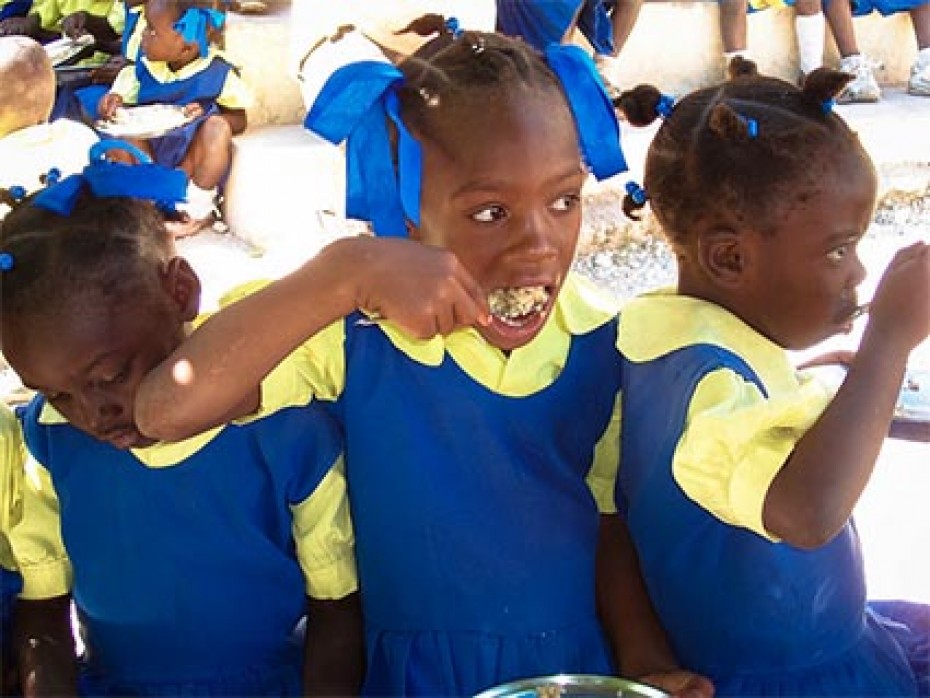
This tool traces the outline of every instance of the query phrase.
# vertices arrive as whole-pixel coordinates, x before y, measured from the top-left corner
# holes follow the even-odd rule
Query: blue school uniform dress
[[[25,450],[19,424],[13,413],[4,403],[0,402],[0,673],[12,660],[10,653],[12,646],[12,609],[16,597],[22,589],[22,581],[18,572],[8,537],[13,526],[22,518],[22,484],[25,459]]]
[[[928,4],[928,0],[852,0],[851,5],[854,16],[860,16],[867,15],[874,11],[878,12],[885,17],[898,12],[906,12],[921,6]]]
[[[32,0],[0,0],[0,21],[13,17],[25,17],[29,12],[32,6]]]
[[[239,76],[236,68],[211,46],[206,57],[199,58],[175,72],[165,62],[151,61],[143,56],[133,65],[121,70],[111,90],[120,95],[126,105],[168,104],[183,105],[199,102],[205,111],[201,117],[160,137],[149,140],[155,162],[167,167],[177,167],[185,156],[200,125],[209,116],[219,112],[219,107],[231,109],[246,109],[251,101],[251,94]]]
[[[413,340],[387,321],[375,326],[354,315],[314,336],[303,348],[305,369],[292,383],[334,400],[334,410],[346,433],[346,466],[354,522],[368,654],[365,695],[464,696],[513,679],[562,672],[612,674],[608,648],[595,611],[595,550],[599,521],[595,484],[585,481],[598,462],[611,462],[609,430],[619,384],[615,309],[587,283],[571,275],[564,286],[551,317],[535,340],[506,356],[469,328],[426,341]],[[611,500],[613,473],[605,492]]]
[[[540,52],[553,43],[560,44],[577,13],[577,26],[596,52],[600,54],[608,55],[614,52],[613,33],[609,12],[613,10],[615,2],[608,0],[496,0],[496,30],[506,35],[521,37]]]
[[[794,370],[785,351],[718,306],[667,291],[633,299],[622,311],[619,347],[624,357],[621,427],[621,464],[617,482],[618,508],[626,514],[649,592],[681,664],[714,680],[718,696],[917,696],[919,678],[914,671],[928,650],[929,608],[923,607],[924,628],[897,622],[868,606],[858,534],[851,520],[830,543],[808,552],[772,538],[761,523],[765,494],[786,457],[832,398],[828,390]],[[921,616],[913,607],[911,621]]]
[[[33,401],[24,415],[25,442],[36,462],[29,478],[24,523],[14,530],[13,547],[24,577],[23,598],[44,599],[71,592],[78,610],[85,647],[82,695],[301,696],[302,644],[293,632],[306,610],[306,597],[341,598],[356,589],[347,507],[332,505],[346,495],[341,468],[341,437],[333,421],[315,404],[267,412],[246,423],[225,425],[187,441],[130,451],[118,450],[72,427],[40,397]]]

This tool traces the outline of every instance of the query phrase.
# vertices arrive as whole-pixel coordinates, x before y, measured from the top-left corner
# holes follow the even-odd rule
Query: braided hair
[[[146,201],[122,197],[98,198],[85,190],[80,194],[70,215],[62,216],[33,204],[34,195],[17,204],[0,224],[0,253],[7,263],[0,273],[0,315],[4,323],[56,316],[90,294],[92,298],[124,299],[138,296],[158,282],[159,270],[173,257],[173,242],[165,227],[163,218],[154,205]],[[0,189],[0,199],[10,193]]]
[[[781,211],[810,197],[818,187],[818,180],[838,157],[855,157],[872,165],[857,136],[832,109],[833,100],[852,76],[822,67],[806,76],[802,89],[780,79],[760,75],[753,62],[737,57],[729,66],[730,80],[719,85],[693,92],[674,105],[649,147],[643,181],[656,217],[672,244],[684,244],[694,223],[705,219],[732,225],[750,224],[768,234],[776,229]],[[652,85],[641,85],[620,95],[619,106],[632,125],[645,125],[654,121],[662,95]],[[643,205],[627,196],[623,206],[628,215]]]
[[[488,32],[456,30],[441,14],[427,14],[413,21],[398,33],[412,32],[422,36],[435,35],[412,55],[400,61],[397,68],[406,76],[398,95],[404,122],[422,138],[441,142],[448,122],[457,123],[452,115],[464,113],[480,104],[492,109],[492,104],[521,89],[562,95],[565,100],[559,80],[539,52],[521,39]]]

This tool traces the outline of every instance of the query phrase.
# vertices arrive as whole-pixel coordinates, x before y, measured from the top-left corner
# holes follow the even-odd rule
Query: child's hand
[[[99,104],[98,111],[101,119],[107,120],[111,119],[114,115],[117,109],[123,106],[123,99],[118,93],[110,92],[103,96]]]
[[[104,64],[92,71],[91,75],[91,79],[94,84],[104,84],[108,85],[112,84],[118,74],[129,62],[126,58],[120,55],[116,55],[110,57]]]
[[[62,22],[62,33],[73,40],[90,33],[87,25],[88,13],[85,11],[77,11],[64,18]]]
[[[662,689],[676,698],[713,698],[715,691],[713,684],[710,680],[700,675],[684,670],[673,670],[644,676],[637,679],[641,682]]]
[[[452,252],[410,240],[394,238],[356,238],[356,250],[350,263],[356,267],[355,307],[391,320],[417,338],[429,338],[438,334],[445,335],[456,329],[489,322],[489,311],[486,295]]]
[[[29,15],[25,17],[13,17],[0,21],[0,36],[27,36],[35,38],[38,34],[40,27],[39,19],[37,15]]]
[[[889,341],[899,340],[908,352],[930,335],[930,246],[924,243],[916,243],[908,247],[899,250],[886,269],[879,283],[869,309],[869,326]]]
[[[197,102],[193,102],[183,106],[183,112],[185,116],[191,119],[196,119],[204,114],[204,110],[201,104]]]

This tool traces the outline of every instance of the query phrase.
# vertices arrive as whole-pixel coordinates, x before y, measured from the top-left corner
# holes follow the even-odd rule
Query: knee
[[[214,115],[207,118],[200,127],[198,135],[199,139],[205,145],[211,148],[226,146],[230,145],[232,141],[232,130],[228,122],[222,116]]]

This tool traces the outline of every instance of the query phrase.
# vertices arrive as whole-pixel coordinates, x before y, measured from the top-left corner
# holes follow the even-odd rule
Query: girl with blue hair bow
[[[512,679],[563,672],[597,674],[621,673],[694,695],[710,695],[706,680],[678,669],[645,596],[635,556],[609,498],[615,474],[606,468],[618,379],[616,307],[570,270],[581,226],[581,192],[590,172],[603,179],[625,169],[614,112],[590,59],[579,48],[554,46],[543,57],[520,40],[497,34],[462,31],[452,22],[397,67],[381,61],[353,62],[333,72],[308,114],[307,126],[335,143],[347,139],[348,215],[370,221],[376,235],[338,240],[292,275],[219,312],[144,381],[136,400],[141,429],[172,440],[239,409],[251,409],[275,399],[255,386],[290,351],[295,370],[278,375],[295,396],[308,392],[328,399],[347,436],[347,472],[355,530],[367,643],[366,695],[467,696]],[[176,380],[176,365],[190,369],[193,380]]]
[[[190,178],[186,202],[180,206],[184,221],[171,227],[176,238],[191,235],[215,221],[218,216],[216,205],[218,189],[226,180],[231,165],[232,137],[244,131],[247,124],[246,109],[251,101],[251,94],[236,70],[211,43],[224,24],[225,16],[220,12],[198,5],[198,0],[149,0],[144,7],[145,26],[141,42],[141,58],[120,72],[110,91],[99,103],[99,116],[110,120],[123,105],[173,104],[182,106],[190,122],[158,138],[131,141],[164,167],[180,167]]]

